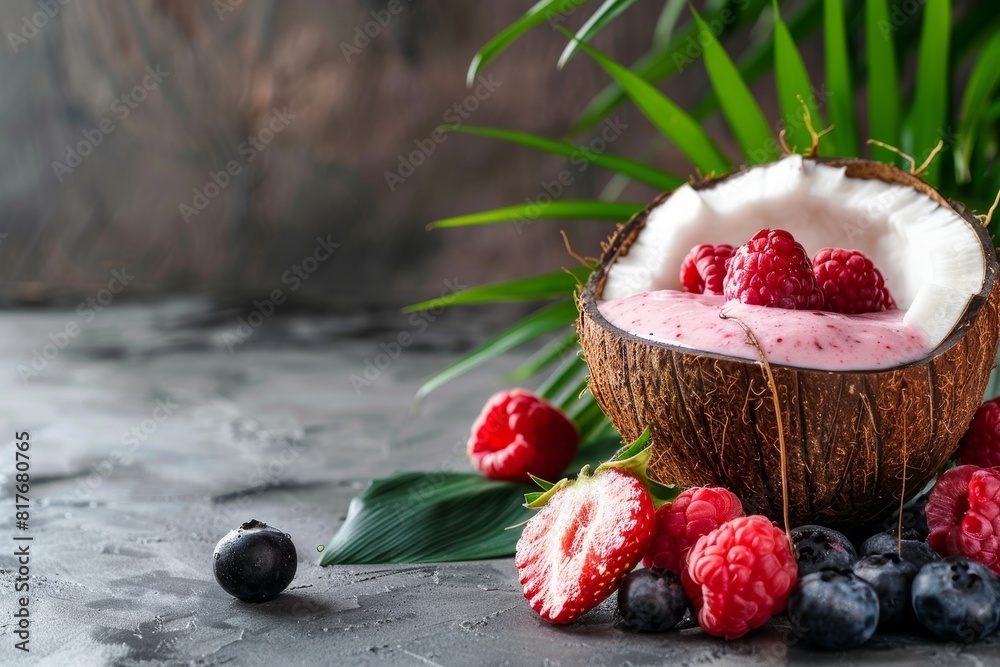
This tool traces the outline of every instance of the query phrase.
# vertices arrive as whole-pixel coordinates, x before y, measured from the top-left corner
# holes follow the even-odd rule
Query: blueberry
[[[272,599],[284,590],[294,578],[297,566],[297,554],[289,535],[256,520],[250,520],[229,533],[217,544],[214,554],[214,574],[221,587],[236,598],[248,602],[262,602]]]
[[[842,534],[834,530],[816,525],[804,525],[791,530],[791,535],[795,545],[799,576],[829,568],[844,568],[849,569],[857,558],[855,550],[850,541]]]
[[[911,562],[901,559],[894,553],[888,554],[875,554],[863,557],[854,564],[853,572],[872,586],[879,598],[879,626],[883,628],[897,626],[909,617],[911,606],[911,590],[912,582],[918,571],[918,567]]]
[[[866,582],[848,570],[828,569],[808,574],[800,578],[788,601],[787,611],[793,630],[802,638],[821,647],[829,649],[846,649],[864,644],[874,633],[879,621],[879,599],[874,589]]]
[[[676,626],[682,619],[689,605],[685,592],[677,575],[666,570],[652,569],[637,569],[628,574],[618,590],[618,609],[628,629],[639,632],[663,632]]]
[[[912,593],[912,604],[918,621],[928,630],[942,639],[958,641],[967,643],[984,638],[995,630],[1000,622],[1000,581],[985,565],[957,558],[948,558],[942,561],[929,563],[922,567],[913,582]]]
[[[929,562],[941,561],[940,557],[926,542],[914,539],[905,539],[908,533],[904,530],[903,537],[901,558],[913,563],[918,569]],[[888,531],[874,535],[866,540],[861,546],[861,557],[880,553],[885,554],[899,552],[899,542],[893,532]]]

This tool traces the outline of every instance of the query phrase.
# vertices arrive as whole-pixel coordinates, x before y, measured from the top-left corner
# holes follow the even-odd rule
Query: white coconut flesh
[[[981,292],[986,276],[986,262],[980,240],[970,223],[953,211],[912,188],[876,180],[847,177],[843,167],[825,165],[793,155],[772,164],[754,168],[707,189],[697,190],[685,184],[650,212],[645,225],[625,254],[610,267],[601,297],[606,302],[656,290],[681,290],[679,268],[689,250],[700,243],[742,245],[762,228],[787,229],[812,257],[824,246],[861,250],[881,272],[898,308],[906,310],[902,321],[921,332],[931,351],[946,339],[961,319],[971,298]],[[644,338],[643,331],[629,332]]]

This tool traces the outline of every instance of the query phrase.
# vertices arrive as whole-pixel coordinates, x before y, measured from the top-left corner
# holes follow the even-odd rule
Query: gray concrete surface
[[[517,359],[512,357],[439,391],[414,413],[410,401],[419,380],[455,356],[454,346],[476,334],[468,316],[432,322],[371,385],[357,392],[349,379],[408,323],[395,319],[276,316],[230,352],[225,334],[235,331],[235,319],[198,300],[115,306],[86,323],[74,309],[0,312],[0,369],[3,373],[0,538],[0,665],[550,665],[780,665],[784,664],[981,665],[1000,663],[1000,643],[995,638],[968,648],[931,642],[915,634],[879,636],[862,650],[847,653],[821,653],[798,646],[781,620],[742,640],[724,643],[693,629],[651,637],[622,632],[609,601],[571,627],[555,628],[542,623],[522,600],[511,559],[441,565],[318,567],[316,545],[325,544],[344,518],[350,498],[371,478],[395,469],[430,470],[462,462],[461,446],[472,418]],[[229,530],[253,517],[290,532],[299,552],[299,571],[290,589],[270,603],[247,606],[218,588],[211,571],[213,545]],[[30,654],[14,650],[15,535],[30,535]],[[17,531],[13,524],[14,432],[30,431],[31,478],[29,531]],[[30,367],[32,356],[73,321],[81,330],[42,369],[22,382],[18,366]]]

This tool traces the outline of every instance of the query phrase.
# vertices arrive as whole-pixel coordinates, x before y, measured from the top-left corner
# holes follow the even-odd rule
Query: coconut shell
[[[1000,295],[997,256],[986,230],[964,207],[950,202],[918,178],[889,165],[865,160],[819,159],[826,164],[846,167],[846,175],[912,187],[961,215],[978,234],[987,260],[987,275],[981,292],[973,298],[952,334],[925,359],[887,370],[835,372],[771,365],[779,399],[786,445],[789,507],[791,526],[812,523],[844,528],[874,520],[898,506],[905,485],[908,496],[920,490],[950,458],[980,403],[994,363],[1000,332]],[[644,339],[614,327],[604,319],[597,307],[609,268],[630,250],[653,208],[669,195],[663,194],[616,232],[580,296],[579,339],[591,373],[590,386],[595,398],[626,441],[635,440],[648,426],[654,446],[648,473],[661,483],[688,486],[724,486],[740,496],[747,510],[782,521],[782,482],[777,418],[764,367],[758,362],[709,353],[700,353]],[[711,188],[735,174],[693,186],[697,189]]]

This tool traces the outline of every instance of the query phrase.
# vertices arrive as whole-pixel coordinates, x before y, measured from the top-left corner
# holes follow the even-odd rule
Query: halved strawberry
[[[517,545],[515,563],[526,598],[543,619],[556,624],[570,623],[608,597],[637,565],[648,548],[655,532],[655,508],[676,497],[680,489],[661,485],[649,479],[647,469],[651,454],[650,433],[647,429],[635,442],[620,451],[613,459],[598,466],[592,475],[586,465],[575,479],[564,479],[555,484],[532,477],[544,491],[526,494],[526,507],[542,510],[527,522]]]
[[[547,621],[557,624],[569,623],[596,606],[618,588],[622,580],[638,563],[648,548],[654,534],[655,522],[654,502],[643,482],[631,473],[609,468],[567,483],[550,497],[547,503],[526,525],[517,545],[515,563],[524,592],[533,609]]]

